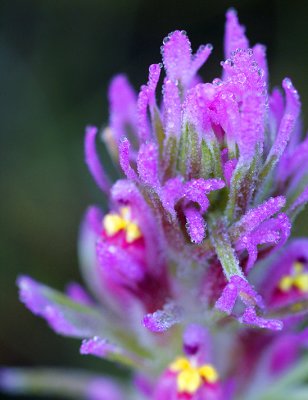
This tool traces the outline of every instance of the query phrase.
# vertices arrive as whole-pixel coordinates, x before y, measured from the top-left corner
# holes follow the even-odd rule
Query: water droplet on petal
[[[163,44],[166,44],[170,39],[169,35],[168,37],[167,35],[163,40]]]
[[[217,78],[216,78],[212,81],[213,85],[218,86],[222,85],[223,83],[223,81],[221,79]]]
[[[291,78],[285,78],[283,81],[284,85],[288,88],[291,88],[292,87],[292,83],[290,79]]]

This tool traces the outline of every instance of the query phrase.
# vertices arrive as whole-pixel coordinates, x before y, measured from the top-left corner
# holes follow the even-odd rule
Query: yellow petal
[[[129,222],[126,227],[126,241],[129,243],[131,243],[137,239],[141,237],[141,233],[139,228],[137,224],[130,222]]]
[[[293,282],[293,278],[290,276],[284,276],[280,281],[278,286],[282,291],[287,292],[291,289]]]
[[[126,225],[127,224],[125,220],[118,215],[116,214],[107,214],[103,219],[103,226],[108,236],[112,236],[119,232],[120,230],[125,229]]]
[[[199,368],[199,372],[200,376],[204,378],[207,382],[214,383],[218,380],[218,374],[216,370],[212,365],[206,364]]]
[[[182,357],[178,357],[171,365],[170,363],[169,369],[173,372],[178,372],[187,369],[191,368],[190,363],[187,358]]]
[[[294,286],[295,286],[301,291],[306,293],[307,291],[308,293],[308,274],[302,274],[295,277],[294,276],[293,282]]]
[[[197,369],[193,368],[189,368],[184,370],[178,374],[177,381],[178,391],[181,392],[186,392],[192,394],[196,392],[200,386],[202,382],[200,375]]]

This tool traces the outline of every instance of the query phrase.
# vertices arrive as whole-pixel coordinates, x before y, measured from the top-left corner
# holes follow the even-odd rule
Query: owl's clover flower
[[[85,159],[94,180],[108,198],[108,212],[92,205],[86,212],[79,234],[79,251],[81,270],[89,291],[75,283],[69,285],[64,295],[28,277],[18,278],[21,301],[35,314],[44,318],[57,333],[82,339],[80,353],[122,363],[134,370],[135,379],[125,395],[106,380],[106,393],[101,387],[103,381],[88,377],[81,377],[79,395],[88,399],[148,398],[154,400],[199,399],[224,400],[253,398],[253,387],[263,388],[266,398],[279,398],[279,384],[277,397],[266,397],[267,389],[279,374],[284,374],[296,361],[300,352],[308,343],[307,329],[300,329],[308,309],[308,239],[295,239],[287,244],[293,221],[308,200],[307,137],[302,140],[299,96],[290,78],[283,79],[282,88],[270,91],[265,46],[258,44],[251,46],[234,10],[228,10],[227,16],[221,77],[209,83],[202,82],[198,72],[212,52],[211,44],[201,45],[194,55],[186,31],[175,30],[165,38],[161,48],[162,62],[150,65],[148,81],[136,94],[125,75],[114,77],[109,90],[110,114],[109,125],[101,133],[114,163],[122,172],[122,178],[112,185],[100,161],[96,146],[99,129],[87,126],[85,138]],[[56,378],[43,374],[41,384],[33,383],[33,373],[5,369],[0,376],[0,387],[8,391],[21,390],[43,393],[53,386]],[[63,379],[62,384],[68,396],[76,392],[67,390],[79,380],[74,375]],[[161,103],[157,94],[160,83],[162,87]],[[163,66],[166,76],[161,79]]]

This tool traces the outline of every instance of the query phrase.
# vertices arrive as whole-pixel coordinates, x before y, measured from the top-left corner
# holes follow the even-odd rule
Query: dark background
[[[146,81],[149,64],[160,61],[160,47],[163,37],[174,29],[186,29],[195,50],[199,44],[211,42],[214,46],[214,53],[202,71],[203,78],[210,81],[220,73],[219,61],[223,60],[222,47],[225,10],[232,5],[237,8],[241,22],[246,25],[251,44],[261,42],[267,44],[272,85],[278,85],[285,76],[290,76],[299,90],[303,104],[304,126],[308,127],[308,62],[307,23],[308,1],[246,1],[198,1],[84,0],[0,0],[0,90],[1,162],[0,303],[0,365],[85,366],[96,371],[111,370],[109,364],[79,355],[79,341],[59,337],[49,330],[45,322],[35,317],[18,302],[15,281],[18,274],[28,274],[41,281],[62,290],[68,281],[80,280],[76,251],[76,241],[80,219],[88,204],[102,202],[102,197],[89,176],[83,161],[83,142],[84,126],[89,123],[100,125],[107,123],[108,115],[106,93],[109,80],[116,73],[127,72],[136,88]],[[293,234],[298,236],[308,233],[308,212],[296,223]]]

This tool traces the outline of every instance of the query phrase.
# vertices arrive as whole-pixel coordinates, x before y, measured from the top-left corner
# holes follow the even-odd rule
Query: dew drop
[[[238,82],[243,84],[244,82],[245,84],[246,78],[245,74],[241,73],[239,75],[238,73],[237,79],[238,77]]]
[[[171,37],[167,36],[163,39],[163,44],[165,45],[168,41],[169,43],[170,38]]]
[[[151,66],[150,64],[149,71],[151,73],[152,73],[156,71],[157,67],[157,65],[156,64],[152,64]]]
[[[290,79],[291,78],[285,78],[283,81],[285,87],[289,89],[292,87],[292,83]]]
[[[199,53],[203,51],[206,47],[205,45],[200,45],[197,51],[197,53]]]
[[[218,86],[222,85],[223,83],[221,79],[217,78],[216,78],[212,81],[213,85]]]

